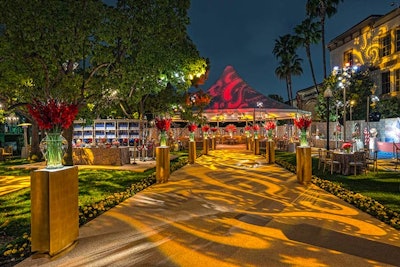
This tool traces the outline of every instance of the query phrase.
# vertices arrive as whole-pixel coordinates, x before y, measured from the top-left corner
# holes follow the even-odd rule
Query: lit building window
[[[396,91],[400,91],[400,69],[396,69],[395,72],[395,86],[394,90]]]
[[[344,54],[344,61],[345,65],[352,66],[353,64],[353,51],[352,49],[347,51]]]
[[[391,39],[390,34],[388,34],[380,39],[381,47],[380,54],[381,52],[381,57],[387,56],[390,55],[391,51]]]
[[[400,52],[400,29],[396,29],[396,52]]]
[[[390,72],[385,72],[381,74],[382,82],[382,94],[385,94],[390,93]]]

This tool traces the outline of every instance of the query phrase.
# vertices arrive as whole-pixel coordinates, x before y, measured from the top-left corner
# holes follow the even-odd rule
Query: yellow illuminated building
[[[377,86],[375,94],[379,95],[383,98],[394,96],[400,96],[400,9],[397,8],[384,15],[371,15],[362,21],[329,42],[328,47],[330,53],[331,69],[335,66],[343,67],[347,64],[354,65],[365,65],[373,67],[372,78]]]

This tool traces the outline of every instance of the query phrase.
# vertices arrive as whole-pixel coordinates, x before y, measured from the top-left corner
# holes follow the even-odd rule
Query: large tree
[[[19,113],[30,119],[33,124],[33,130],[36,134],[37,126],[35,122],[26,111],[25,104],[30,102],[34,99],[45,99],[54,98],[81,105],[92,96],[101,95],[101,88],[89,83],[99,69],[107,66],[109,62],[103,62],[95,65],[96,53],[104,47],[99,38],[99,28],[107,15],[107,10],[101,1],[42,1],[38,0],[28,1],[19,0],[11,1],[1,0],[0,5],[0,23],[2,30],[0,37],[0,53],[1,57],[0,68],[2,75],[0,83],[0,92],[6,100],[8,108],[14,108]],[[39,155],[38,146],[38,136],[33,134],[32,153]],[[65,134],[72,136],[72,129]]]
[[[301,65],[302,58],[301,60],[296,53],[296,49],[298,45],[297,40],[293,35],[288,34],[279,37],[279,39],[275,40],[275,45],[273,51],[273,53],[279,61],[279,66],[276,68],[275,73],[278,78],[285,80],[287,89],[288,99],[290,105],[293,105],[292,80],[292,76],[301,75],[303,71]]]
[[[320,23],[318,22],[313,22],[310,18],[306,18],[302,23],[296,26],[294,30],[298,39],[299,44],[305,48],[307,57],[309,63],[313,81],[317,92],[318,94],[319,92],[313,64],[311,52],[311,45],[316,44],[321,40],[321,36]]]
[[[0,93],[9,101],[8,106],[21,107],[35,98],[41,99],[56,98],[79,104],[81,114],[99,116],[103,107],[114,106],[116,102],[126,107],[138,105],[143,102],[143,97],[161,91],[169,83],[182,90],[189,88],[190,84],[189,74],[204,73],[205,61],[200,58],[194,45],[186,35],[186,27],[188,23],[187,10],[190,4],[189,0],[176,1],[162,0],[145,1],[141,0],[118,0],[114,6],[109,6],[98,0],[56,0],[52,1],[36,0],[29,1],[19,0],[12,1],[0,0],[0,42],[0,68],[2,75],[0,83]],[[72,140],[72,127],[66,132],[68,140]],[[24,108],[19,108],[20,113],[25,112]]]
[[[339,2],[343,2],[343,0],[307,0],[306,7],[306,11],[308,16],[312,18],[318,18],[320,23],[321,28],[322,42],[323,68],[324,78],[328,77],[327,76],[326,63],[326,52],[325,29],[325,22],[327,17],[329,18],[337,13],[337,9]]]

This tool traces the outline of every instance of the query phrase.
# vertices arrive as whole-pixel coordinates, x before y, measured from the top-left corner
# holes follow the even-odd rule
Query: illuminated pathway
[[[80,228],[79,241],[75,248],[52,261],[46,258],[27,259],[17,266],[200,266],[204,267],[219,266],[273,266],[353,266],[395,266],[400,264],[400,232],[347,204],[343,201],[312,185],[308,187],[298,184],[295,175],[276,165],[267,164],[263,158],[244,150],[216,150],[196,160],[195,164],[186,166],[172,174],[168,183],[154,185],[141,192]]]

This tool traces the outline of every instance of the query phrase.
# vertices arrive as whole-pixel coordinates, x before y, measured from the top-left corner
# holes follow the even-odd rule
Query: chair
[[[350,161],[349,164],[350,167],[354,167],[354,175],[357,175],[357,168],[359,168],[361,173],[361,171],[364,171],[366,174],[366,159],[365,155],[366,155],[364,151],[361,152],[359,151],[355,152],[354,153],[354,161]]]
[[[14,147],[10,146],[6,148],[0,148],[0,153],[2,160],[11,159],[13,155],[13,148]]]
[[[325,164],[326,156],[326,150],[322,150],[321,148],[319,149],[318,150],[318,170],[320,170],[322,164]]]
[[[326,167],[329,166],[331,174],[333,174],[333,170],[335,165],[338,165],[340,171],[342,167],[342,166],[341,162],[334,159],[334,153],[331,151],[326,151],[326,155],[325,160],[324,167],[323,171],[325,172]]]
[[[378,165],[377,156],[378,152],[377,150],[373,151],[372,152],[367,149],[365,151],[366,171],[370,169],[370,166],[372,166],[372,170],[376,172],[378,172]]]

